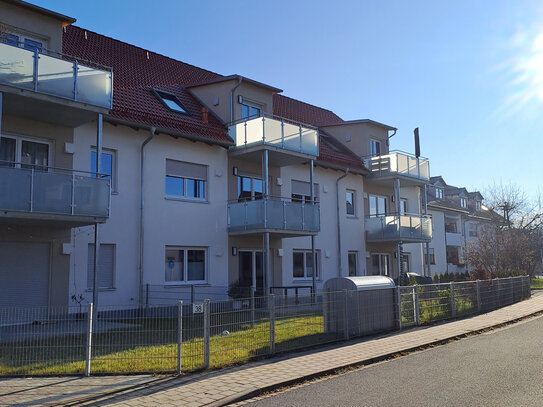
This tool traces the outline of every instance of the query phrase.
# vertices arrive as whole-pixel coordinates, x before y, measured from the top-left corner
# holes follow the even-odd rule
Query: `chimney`
[[[206,124],[208,123],[208,109],[206,107],[202,107],[202,122]]]

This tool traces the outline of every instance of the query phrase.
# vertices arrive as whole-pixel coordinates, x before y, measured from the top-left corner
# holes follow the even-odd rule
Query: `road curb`
[[[514,324],[524,320],[543,315],[543,311],[537,311],[521,317],[482,328],[477,329],[457,335],[453,335],[449,337],[408,348],[392,352],[377,357],[361,360],[310,374],[260,387],[255,389],[247,390],[207,404],[204,406],[213,407],[219,407],[226,406],[233,403],[244,401],[281,388],[291,386],[327,376],[331,375],[335,375],[346,369],[353,369],[371,365],[386,360],[394,359],[418,351],[424,350],[456,341]]]

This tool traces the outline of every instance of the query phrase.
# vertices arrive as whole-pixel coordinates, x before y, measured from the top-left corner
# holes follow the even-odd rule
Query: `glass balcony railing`
[[[81,174],[75,171],[60,169],[54,169],[50,167],[22,168],[20,163],[0,162],[0,211],[6,211],[23,212],[27,213],[98,217],[105,218],[109,217],[110,199],[110,179],[96,177],[96,174],[85,173]]]
[[[6,85],[86,103],[95,106],[112,109],[113,76],[112,71],[106,68],[99,68],[88,66],[77,61],[72,61],[70,57],[51,53],[42,53],[37,49],[31,50],[0,42],[0,83]]]
[[[229,135],[235,142],[235,147],[247,147],[260,144],[268,145],[287,150],[312,155],[317,157],[319,153],[318,138],[318,130],[309,126],[296,123],[279,118],[263,116],[233,124],[229,126]]]
[[[230,203],[228,205],[228,230],[232,232],[265,229],[273,229],[297,232],[318,232],[320,229],[320,209],[318,204],[296,202],[289,199],[273,198],[269,198]]]
[[[364,164],[370,172],[370,176],[377,177],[395,175],[400,175],[423,180],[429,180],[430,176],[429,163],[428,159],[420,157],[418,158],[413,155],[407,153],[396,151],[391,151],[390,154],[364,158]]]
[[[400,215],[393,214],[365,218],[366,241],[371,242],[399,241],[426,242],[432,240],[432,219],[430,215],[410,214]]]

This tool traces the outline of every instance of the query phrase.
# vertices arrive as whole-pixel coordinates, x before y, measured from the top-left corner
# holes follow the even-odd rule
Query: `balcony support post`
[[[76,60],[73,64],[73,68],[74,84],[74,90],[73,88],[74,96],[74,100],[77,101],[78,99],[78,63]]]
[[[425,182],[423,189],[422,194],[423,192],[423,199],[424,205],[423,209],[424,211],[424,215],[428,215],[428,190],[427,185]],[[429,242],[425,242],[426,256],[426,266],[427,264],[426,270],[427,276],[431,277],[431,271],[429,246]],[[425,236],[424,235],[424,229],[423,224],[426,220],[421,218],[421,237]]]
[[[93,280],[93,313],[94,311],[93,320],[95,324],[97,320],[98,300],[98,291],[99,287],[98,276],[100,242],[100,236],[99,223],[94,223],[94,257]],[[98,113],[97,122],[96,145],[96,165],[97,179],[101,173],[102,140],[103,115]]]
[[[0,141],[1,143],[2,135],[2,122],[3,104],[3,94],[4,93],[0,92]]]
[[[262,154],[262,168],[263,188],[264,210],[264,227],[268,226],[267,225],[267,202],[269,198],[269,177],[268,173],[269,169],[269,162],[268,151],[269,150],[265,149]],[[263,251],[264,273],[264,292],[268,292],[268,288],[272,285],[271,273],[270,260],[270,251],[269,232],[264,232],[263,241]]]
[[[315,295],[316,291],[316,264],[315,260],[316,256],[315,241],[315,237],[313,234],[311,237],[312,265],[312,294]],[[311,192],[310,201],[313,208],[315,204],[314,176],[314,160],[310,160],[310,190]]]
[[[34,51],[33,71],[33,78],[34,92],[38,92],[38,69],[39,53],[38,48],[35,48]]]

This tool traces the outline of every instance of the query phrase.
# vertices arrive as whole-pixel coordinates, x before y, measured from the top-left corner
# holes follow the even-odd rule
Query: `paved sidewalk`
[[[543,295],[535,295],[531,299],[485,314],[462,320],[390,334],[372,339],[360,339],[315,350],[258,361],[220,370],[178,377],[129,376],[78,378],[64,378],[0,379],[0,405],[14,406],[29,405],[146,406],[187,406],[194,407],[208,405],[216,406],[223,405],[256,395],[263,391],[327,373],[345,367],[381,360],[389,356],[448,340],[526,317],[543,311]]]

